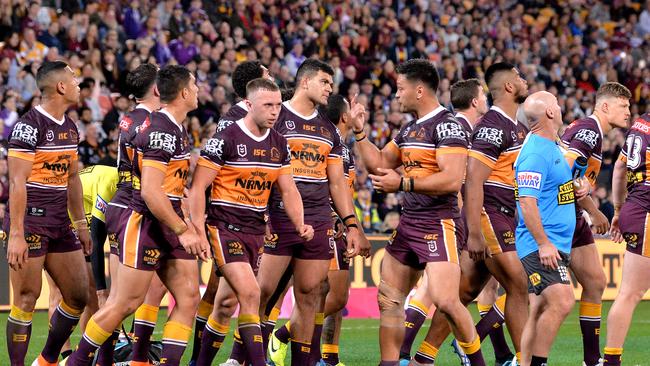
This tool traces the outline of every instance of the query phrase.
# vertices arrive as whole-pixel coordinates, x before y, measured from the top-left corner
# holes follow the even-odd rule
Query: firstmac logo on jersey
[[[24,142],[33,146],[37,145],[37,136],[38,130],[32,126],[22,122],[20,122],[15,125],[11,135],[11,139],[15,139]]]
[[[541,189],[541,185],[542,177],[541,173],[529,171],[523,171],[517,173],[517,183],[518,189],[525,188],[529,188],[539,190]]]
[[[204,151],[209,154],[215,156],[219,158],[222,158],[223,154],[223,150],[225,142],[223,139],[215,138],[211,138],[213,139],[209,139],[204,148]]]
[[[456,122],[447,121],[449,122],[445,122],[439,123],[436,127],[436,132],[437,136],[440,141],[447,139],[457,139],[464,140],[466,139],[466,135],[462,127]]]
[[[482,140],[494,145],[499,146],[503,143],[503,130],[495,128],[489,127],[481,127],[476,133],[474,138],[477,140]]]
[[[149,134],[149,148],[153,149],[162,150],[168,153],[173,154],[176,149],[176,136],[168,133],[158,131],[154,131]]]
[[[583,142],[593,149],[597,145],[598,139],[598,134],[597,132],[590,129],[581,129],[575,134],[574,139]]]

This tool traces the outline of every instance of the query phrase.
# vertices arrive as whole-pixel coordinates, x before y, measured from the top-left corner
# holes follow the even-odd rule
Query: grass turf
[[[349,366],[366,366],[377,365],[379,360],[378,337],[378,321],[371,319],[344,320],[340,346],[341,352],[341,360]],[[650,302],[642,302],[636,310],[631,328],[626,341],[623,358],[625,366],[640,365],[648,365],[648,345],[650,345]],[[582,347],[578,316],[578,308],[577,303],[573,312],[565,321],[555,342],[549,360],[552,365],[580,365],[582,361]],[[47,336],[48,323],[46,312],[37,312],[34,317],[31,343],[26,361],[28,365],[35,359],[43,346]],[[9,364],[6,348],[5,330],[7,313],[2,313],[0,317],[0,366]],[[439,354],[436,365],[458,365],[458,360],[451,350],[448,339]],[[214,365],[224,361],[228,355],[232,344],[232,331],[237,324],[234,320],[231,326],[231,331],[218,355]],[[606,331],[606,314],[612,302],[606,302],[603,307],[603,324],[601,334],[601,351],[604,346]],[[488,365],[493,365],[494,360],[490,343],[487,339],[483,344],[483,351]],[[161,323],[167,312],[162,310],[154,337],[159,339],[161,335]],[[416,341],[413,352],[426,333],[428,321],[421,331]],[[191,344],[186,351],[182,364],[187,365],[191,351]],[[71,337],[75,346],[78,342],[80,336],[78,331]],[[476,307],[471,305],[472,315],[477,319]]]

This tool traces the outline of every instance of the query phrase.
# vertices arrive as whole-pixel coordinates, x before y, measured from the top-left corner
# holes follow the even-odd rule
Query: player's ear
[[[244,99],[244,102],[247,108],[247,110],[251,110],[252,106],[252,102],[248,99]]]
[[[152,90],[154,96],[159,98],[160,96],[160,94],[157,86],[154,82],[153,88],[153,92]]]
[[[65,91],[66,87],[65,83],[62,81],[58,81],[55,86],[56,90],[56,92],[60,95],[65,95]]]

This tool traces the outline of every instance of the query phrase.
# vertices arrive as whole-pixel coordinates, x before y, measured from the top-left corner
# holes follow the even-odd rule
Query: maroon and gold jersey
[[[354,184],[356,177],[356,170],[353,153],[349,147],[343,144],[342,150],[342,154],[344,174],[351,194],[355,193],[354,192]]]
[[[141,188],[142,168],[146,166],[157,169],[165,174],[162,189],[170,200],[177,214],[182,217],[181,202],[189,172],[190,150],[189,142],[187,133],[183,126],[173,120],[173,116],[164,109],[159,112],[152,113],[149,119],[141,124],[132,144],[135,151],[133,162],[132,178],[133,194],[129,207],[138,213],[152,215],[141,196]]]
[[[404,170],[404,176],[417,178],[430,176],[441,171],[437,161],[438,157],[445,154],[467,154],[468,137],[464,129],[448,110],[440,106],[431,112],[415,121],[410,122],[401,128],[399,133],[386,147],[392,150],[400,157]],[[414,219],[445,219],[461,217],[458,206],[457,192],[435,196],[412,192],[404,192],[403,216]]]
[[[621,152],[621,157],[627,166],[627,183],[628,193],[627,200],[632,201],[650,211],[650,114],[646,113],[635,120],[627,135],[626,140]]]
[[[72,164],[77,164],[78,131],[74,122],[69,117],[64,116],[63,120],[57,120],[40,106],[36,106],[30,110],[17,121],[12,130],[9,140],[9,151],[8,156],[25,160],[32,163],[32,169],[26,183],[27,199],[26,206],[25,225],[52,226],[64,226],[70,223],[67,210],[67,195],[69,171]],[[7,213],[10,211],[7,205]]]
[[[119,135],[118,140],[119,144],[118,151],[118,177],[117,191],[110,204],[120,207],[126,208],[131,200],[132,192],[132,164],[135,151],[132,143],[140,126],[149,119],[152,112],[142,105],[138,105],[134,110],[128,113],[120,120],[119,127]]]
[[[492,106],[490,110],[479,120],[474,129],[471,141],[469,156],[478,160],[493,170],[484,185],[484,207],[490,207],[500,210],[506,209],[514,216],[516,209],[514,186],[515,181],[513,165],[520,151],[524,140],[528,132],[528,128],[522,124],[512,119],[496,106]]]
[[[592,116],[574,121],[567,128],[561,138],[562,143],[567,152],[564,154],[575,159],[581,156],[589,160],[585,174],[591,185],[595,187],[596,182],[602,163],[602,147],[603,133],[599,122],[596,116]]]
[[[291,163],[294,179],[303,201],[305,221],[310,223],[327,221],[331,221],[331,211],[328,203],[330,198],[327,171],[327,165],[337,164],[342,165],[342,153],[343,145],[337,128],[325,117],[316,111],[310,116],[302,116],[292,108],[288,102],[284,102],[278,120],[273,128],[287,139],[291,152]],[[289,222],[284,210],[279,192],[273,190],[269,206],[269,212],[273,222]]]
[[[281,174],[291,174],[290,156],[286,139],[275,130],[268,130],[263,137],[254,136],[245,125],[242,118],[217,133],[213,138],[209,139],[201,153],[198,165],[215,170],[218,174],[212,185],[207,221],[209,225],[215,226],[220,222],[235,230],[262,235],[265,231],[265,214],[272,187]]]
[[[222,130],[237,121],[245,117],[249,113],[244,102],[241,101],[236,104],[230,107],[228,111],[223,115],[219,119],[217,129],[218,131]]]

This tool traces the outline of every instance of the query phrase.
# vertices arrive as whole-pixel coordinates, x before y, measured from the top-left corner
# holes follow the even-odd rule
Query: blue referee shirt
[[[538,246],[525,224],[518,197],[532,197],[536,198],[544,230],[551,243],[553,243],[559,251],[569,254],[571,249],[572,239],[576,224],[574,187],[573,186],[571,170],[562,153],[560,148],[555,142],[531,133],[526,139],[515,163],[517,209],[519,216],[518,225],[516,231],[516,248],[519,258],[523,258],[529,254],[538,250]]]

